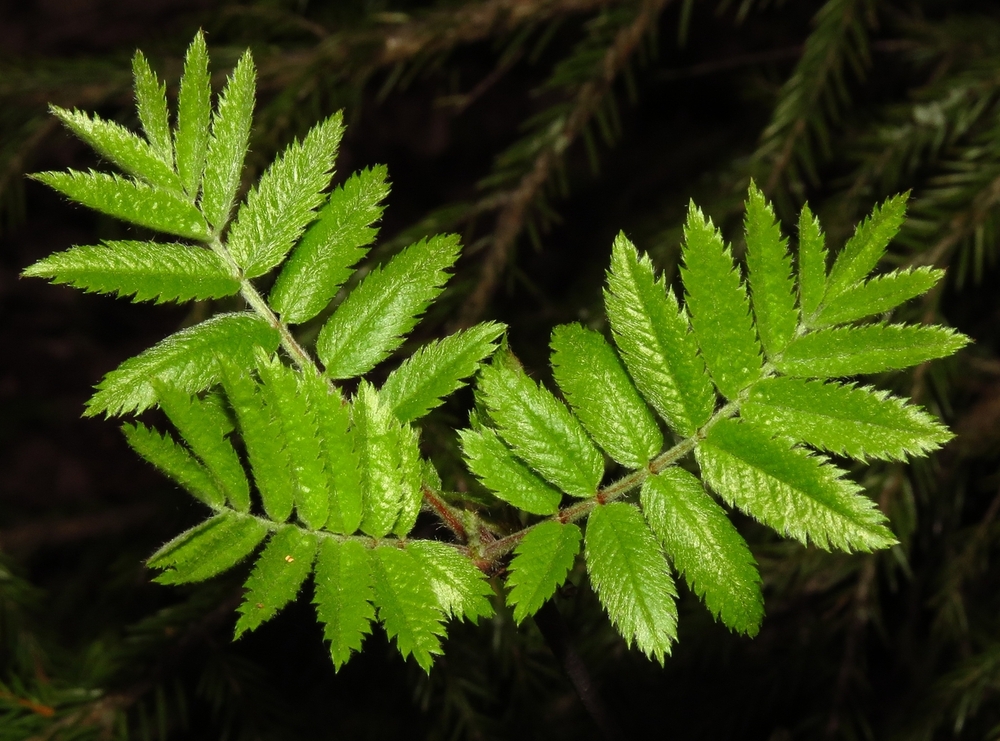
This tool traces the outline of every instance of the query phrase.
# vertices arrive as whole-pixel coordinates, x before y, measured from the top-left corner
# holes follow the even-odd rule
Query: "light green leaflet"
[[[594,588],[609,616],[629,646],[634,642],[643,653],[663,664],[677,633],[676,589],[665,559],[653,535],[635,506],[620,501],[596,507],[588,520],[585,541],[587,569]]]
[[[201,300],[233,295],[239,291],[240,284],[222,258],[207,249],[176,244],[130,241],[111,241],[98,246],[81,246],[57,253],[24,269],[23,276],[48,278],[55,283],[69,284],[89,292],[115,293],[121,296],[132,296],[134,301],[152,300],[156,302]]]
[[[352,273],[351,268],[365,256],[368,246],[374,241],[378,231],[373,225],[380,218],[384,208],[380,203],[389,193],[386,166],[379,165],[356,173],[331,193],[328,201],[319,212],[316,221],[308,228],[279,274],[269,296],[270,303],[286,323],[299,324],[313,318],[333,299],[340,287]]]
[[[821,449],[858,459],[874,458],[903,460],[910,456],[923,455],[938,448],[954,436],[946,428],[925,412],[884,391],[868,388],[792,378],[770,378],[754,386],[741,409],[745,418],[771,430]]]
[[[546,389],[538,385],[519,368],[495,358],[492,365],[484,367],[480,374],[479,389],[500,434],[517,455],[554,485],[572,496],[587,497],[594,495],[603,474],[603,458],[588,437],[579,421]]]
[[[573,524],[564,524],[551,519],[537,525],[528,532],[517,546],[509,568],[511,572],[506,582],[510,590],[506,602],[514,608],[513,616],[516,623],[521,623],[526,618],[536,613],[541,607],[565,581],[579,551],[582,535],[579,527]]]
[[[762,360],[747,295],[730,252],[724,245],[720,233],[693,203],[689,207],[687,220],[684,228],[683,265],[681,271],[686,293],[686,304],[702,356],[719,390],[729,399],[734,399],[740,391],[760,377]]]
[[[239,638],[244,632],[255,629],[273,616],[296,597],[303,583],[310,573],[317,546],[317,536],[292,526],[286,526],[274,533],[257,561],[246,583],[247,592],[238,610],[241,614],[235,628],[235,638]]]
[[[426,575],[437,598],[439,606],[446,615],[476,622],[479,617],[489,617],[493,615],[493,609],[488,599],[493,594],[493,590],[483,574],[470,560],[453,547],[439,541],[425,540],[414,540],[407,543],[406,549],[415,561],[420,572]]]
[[[328,376],[335,379],[355,377],[367,372],[384,359],[402,343],[402,337],[414,327],[419,317],[440,293],[449,276],[445,271],[453,265],[459,253],[458,237],[454,235],[440,235],[410,245],[383,266],[374,268],[343,302],[322,329],[317,342],[317,352]]]
[[[761,580],[748,546],[724,512],[704,490],[700,481],[690,473],[675,466],[647,478],[641,492],[642,509],[652,530],[660,540],[675,568],[683,574],[693,592],[703,599],[710,611],[732,630],[752,635],[757,633],[763,614],[763,598],[761,592]]]
[[[715,403],[715,394],[687,320],[676,299],[663,280],[657,280],[649,257],[638,255],[635,247],[620,233],[613,243],[611,264],[605,296],[605,304],[614,340],[633,379],[645,398],[673,429],[688,436],[710,419]]]
[[[185,191],[193,201],[199,194],[209,139],[209,128],[211,116],[211,92],[207,51],[203,32],[199,31],[186,52],[184,70],[179,86],[177,110],[177,124],[174,143],[176,167]]]
[[[224,506],[226,498],[207,469],[197,461],[186,448],[178,444],[167,434],[162,434],[139,423],[122,425],[122,430],[129,445],[142,457],[151,463],[201,501],[214,509],[218,509]]]
[[[769,357],[781,352],[792,338],[799,323],[799,316],[795,306],[794,284],[791,279],[791,261],[787,251],[787,240],[783,238],[772,208],[756,185],[751,183],[747,202],[745,223],[747,250],[746,260],[749,272],[749,281],[753,302],[753,312],[760,341]]]
[[[584,426],[600,447],[619,463],[634,468],[645,466],[662,448],[663,439],[655,420],[633,384],[611,346],[600,334],[576,324],[558,326],[553,332],[551,343],[553,372],[559,387]]]
[[[133,58],[133,71],[137,112],[148,142],[158,158],[171,169],[174,159],[166,97],[166,86],[156,77],[143,53],[137,51]]]
[[[254,517],[227,512],[223,512],[175,538],[150,557],[147,563],[151,567],[165,570],[154,579],[161,584],[177,584],[202,581],[225,571],[244,559],[254,550],[267,535],[268,527]]]
[[[943,271],[926,268],[915,269],[893,272],[873,278],[866,283],[859,283],[847,289],[829,302],[825,302],[811,326],[820,327],[845,323],[886,312],[915,297],[924,294],[934,286],[944,275]]]
[[[798,264],[798,285],[800,306],[804,321],[807,325],[822,301],[826,288],[826,275],[827,253],[819,221],[805,204],[800,214],[798,229],[799,233]]]
[[[344,130],[341,113],[337,113],[312,128],[301,143],[294,141],[276,161],[265,171],[257,185],[252,189],[239,209],[227,239],[227,246],[234,259],[249,279],[266,273],[282,261],[306,227],[315,217],[314,209],[320,206],[324,199],[322,192],[329,184],[338,147]]]
[[[804,543],[811,541],[821,548],[869,551],[890,546],[897,541],[885,526],[885,518],[861,492],[861,487],[844,477],[845,472],[783,440],[771,438],[767,433],[749,423],[726,418],[714,425],[696,450],[704,481],[727,502],[773,528],[781,534]]]
[[[321,543],[316,562],[314,601],[319,619],[324,625],[324,638],[330,642],[330,653],[336,670],[346,663],[352,653],[360,650],[364,636],[370,633],[370,623],[375,618],[374,599],[374,585],[370,552],[358,541],[342,541],[326,538]]]
[[[150,381],[154,377],[189,393],[196,393],[218,383],[221,372],[216,358],[225,357],[236,367],[252,367],[257,347],[273,352],[279,344],[278,333],[263,320],[248,313],[219,314],[201,323],[173,334],[139,355],[123,362],[117,369],[107,374],[97,387],[97,391],[87,404],[86,416],[93,416],[103,412],[110,416],[142,411],[156,404],[156,393]]]

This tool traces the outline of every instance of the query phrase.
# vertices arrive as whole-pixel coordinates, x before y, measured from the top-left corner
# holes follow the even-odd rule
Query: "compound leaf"
[[[218,315],[196,325],[173,334],[137,356],[124,361],[117,369],[108,373],[97,386],[97,391],[88,402],[85,416],[92,416],[104,412],[109,416],[142,411],[154,405],[157,398],[150,379],[157,376],[164,382],[190,393],[196,393],[211,386],[221,378],[217,357],[227,357],[235,366],[248,367],[253,366],[256,348],[274,351],[280,342],[277,331],[257,316],[247,313],[231,313]]]
[[[275,615],[281,609],[295,598],[311,570],[317,547],[317,537],[295,526],[284,526],[273,534],[256,563],[245,585],[246,593],[238,610],[241,614],[235,628],[235,638],[239,638],[244,632],[255,629]]]
[[[191,199],[195,199],[200,191],[209,139],[209,128],[211,116],[211,90],[208,66],[208,56],[203,32],[199,30],[186,52],[184,69],[179,86],[177,108],[177,124],[174,143],[177,171],[185,191]]]
[[[605,304],[614,340],[633,379],[645,398],[672,428],[685,435],[691,435],[711,417],[715,402],[715,394],[689,327],[687,318],[663,280],[657,280],[650,259],[645,256],[640,257],[631,242],[621,233],[615,238],[605,294]]]
[[[441,654],[440,637],[444,635],[443,620],[444,614],[438,605],[438,598],[430,581],[421,569],[420,565],[408,551],[392,546],[383,546],[375,549],[372,560],[375,579],[375,601],[380,619],[390,639],[395,638],[397,647],[404,658],[412,654],[424,671],[429,672],[433,655]]]
[[[457,235],[438,235],[409,246],[383,266],[374,268],[348,296],[321,330],[317,343],[317,352],[325,367],[326,374],[333,379],[351,378],[367,372],[384,359],[401,344],[403,336],[414,327],[419,317],[440,293],[449,276],[445,271],[456,261],[460,249]]]
[[[771,438],[767,432],[746,422],[724,419],[715,424],[695,451],[704,479],[727,503],[737,507],[782,534],[806,544],[810,539],[819,548],[868,551],[888,547],[897,541],[884,524],[885,518],[870,499],[860,494],[861,488],[843,477],[845,473],[820,457],[791,446],[786,440]]]
[[[944,275],[943,271],[926,267],[922,268],[891,272],[874,278],[865,283],[860,283],[848,288],[831,301],[825,302],[811,326],[820,327],[850,322],[870,316],[890,311],[906,301],[924,293],[934,286]]]
[[[465,429],[459,432],[462,448],[469,468],[482,482],[491,491],[500,499],[523,511],[543,515],[553,514],[558,510],[562,494],[550,486],[523,463],[516,459],[512,452],[491,428],[481,428],[476,430]]]
[[[122,430],[130,447],[142,457],[180,485],[198,499],[214,509],[219,509],[225,505],[225,494],[221,491],[210,473],[191,454],[186,448],[174,441],[170,434],[162,434],[140,423],[133,425],[123,424]]]
[[[227,570],[251,554],[268,533],[267,525],[254,517],[227,512],[223,512],[182,534],[165,545],[148,559],[147,564],[151,567],[165,570],[153,580],[163,584],[177,584],[202,581]]]
[[[427,344],[420,348],[389,375],[380,390],[382,400],[402,422],[409,422],[420,418],[442,403],[443,398],[463,385],[464,380],[475,374],[482,360],[493,353],[496,348],[495,340],[504,332],[504,325],[487,322]]]
[[[372,566],[370,552],[357,540],[338,541],[331,538],[323,538],[317,558],[314,579],[315,589],[314,602],[319,620],[324,624],[324,638],[330,642],[331,657],[337,670],[346,663],[352,653],[360,650],[363,639],[371,630],[370,625],[375,616]]]
[[[494,612],[488,598],[493,595],[493,589],[483,573],[473,565],[472,561],[454,548],[442,542],[429,540],[410,540],[405,548],[415,560],[422,573],[427,576],[436,595],[441,609],[446,615],[476,622],[479,617],[490,617]]]
[[[703,600],[710,611],[730,629],[750,635],[756,635],[763,615],[763,598],[761,592],[761,579],[748,546],[719,505],[706,493],[698,479],[687,471],[674,466],[647,478],[641,492],[641,505],[647,521],[677,570],[683,574],[691,590]]]
[[[781,357],[775,360],[775,365],[780,372],[791,376],[832,378],[874,373],[916,365],[934,359],[949,356],[968,344],[969,338],[946,327],[891,324],[874,324],[858,327],[843,327],[823,329],[800,336],[791,342]]]
[[[684,231],[682,279],[685,287],[687,309],[691,316],[691,323],[706,365],[719,390],[728,398],[733,399],[744,388],[760,378],[762,361],[760,348],[752,322],[747,294],[729,250],[724,246],[721,234],[695,205],[691,202]]]
[[[69,284],[89,292],[117,294],[121,296],[133,296],[134,301],[151,300],[155,302],[201,300],[208,298],[220,298],[238,293],[240,284],[220,257],[207,249],[177,244],[131,241],[111,241],[98,246],[80,246],[54,254],[25,269],[23,276],[47,278],[55,283]]]
[[[938,448],[953,437],[947,429],[924,411],[882,390],[793,378],[770,378],[762,381],[753,388],[741,409],[743,417],[775,432],[831,452],[859,459],[871,458],[904,460],[907,456],[923,455]]]
[[[575,524],[565,524],[552,519],[538,524],[528,531],[515,549],[506,583],[510,590],[507,597],[507,603],[514,607],[513,616],[516,623],[520,624],[526,618],[536,613],[565,580],[580,550],[582,533]]]
[[[384,208],[381,202],[388,195],[387,170],[382,164],[356,173],[331,193],[328,201],[319,212],[316,220],[306,231],[282,269],[269,295],[270,303],[286,323],[297,324],[313,318],[329,303],[352,272],[352,267],[364,257],[377,235],[378,229],[372,225],[380,219]]]
[[[30,176],[51,187],[75,201],[95,210],[134,224],[167,234],[203,241],[210,237],[210,232],[200,212],[180,195],[140,182],[126,179],[114,174],[70,170],[65,172],[43,172]]]
[[[663,441],[661,432],[649,409],[643,401],[610,344],[598,333],[575,323],[554,328],[551,341],[553,374],[565,397],[591,436],[613,459],[626,466],[637,468],[645,466],[661,449]]]
[[[338,112],[313,127],[301,142],[295,141],[266,170],[239,209],[229,234],[227,246],[236,263],[242,267],[247,277],[252,278],[265,274],[283,260],[305,228],[315,217],[315,210],[325,200],[322,192],[329,184],[336,154],[343,132],[342,115]]]
[[[876,266],[884,254],[889,243],[897,234],[904,220],[909,192],[891,197],[873,209],[872,214],[864,219],[857,227],[854,233],[837,256],[831,269],[826,286],[825,299],[828,303],[847,290],[863,281]]]
[[[174,159],[166,97],[166,88],[153,71],[144,55],[137,50],[132,62],[137,111],[140,122],[153,151],[160,160],[171,167]]]
[[[205,217],[218,234],[229,220],[235,197],[239,188],[244,159],[247,152],[254,104],[256,72],[249,50],[241,57],[229,78],[219,99],[208,139],[200,205]],[[203,92],[197,89],[202,83],[196,79],[192,81],[192,98],[191,135],[194,140],[201,133],[195,128],[200,125],[202,114],[200,96]],[[196,51],[192,66],[200,77],[200,60]],[[197,162],[192,153],[192,170],[187,176],[192,178]],[[198,142],[192,141],[192,150],[196,151]]]
[[[676,589],[666,561],[655,538],[635,506],[621,501],[596,507],[589,517],[585,540],[586,560],[591,582],[602,604],[629,647],[634,642],[641,651],[662,664],[676,637],[677,622]]]
[[[493,364],[481,369],[478,387],[501,436],[511,445],[515,453],[550,482],[572,496],[587,497],[594,495],[603,474],[603,458],[591,441],[578,420],[546,389],[529,378],[520,367],[513,367],[513,361],[494,358]]]
[[[807,325],[809,318],[813,316],[819,307],[826,290],[826,278],[827,252],[824,238],[819,221],[812,213],[808,205],[804,205],[800,214],[798,227],[799,235],[798,258],[798,283],[800,308]]]
[[[780,353],[793,336],[800,321],[795,304],[794,285],[791,279],[791,261],[787,251],[787,241],[782,235],[772,207],[757,186],[751,182],[747,203],[745,224],[747,249],[746,259],[756,327],[763,347],[768,356]]]

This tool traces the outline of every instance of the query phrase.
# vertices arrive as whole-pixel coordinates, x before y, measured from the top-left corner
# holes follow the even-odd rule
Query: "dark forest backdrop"
[[[599,738],[595,727],[533,622],[517,629],[506,612],[476,627],[457,624],[430,676],[402,660],[376,632],[361,655],[335,675],[306,599],[236,645],[230,642],[243,573],[180,589],[150,584],[143,558],[201,515],[189,498],[130,453],[114,423],[79,417],[93,384],[122,360],[196,318],[183,308],[140,306],[17,277],[24,267],[54,251],[121,235],[123,228],[22,179],[25,172],[97,165],[88,150],[57,127],[45,105],[76,106],[134,126],[129,59],[138,46],[174,86],[184,49],[197,28],[205,28],[219,83],[242,50],[251,46],[261,72],[249,181],[278,149],[322,116],[343,107],[349,127],[338,162],[338,179],[373,163],[387,163],[393,184],[375,260],[426,232],[459,231],[466,249],[448,293],[417,330],[419,341],[486,317],[509,323],[511,344],[535,375],[545,375],[549,331],[556,323],[602,316],[600,290],[613,236],[621,228],[669,274],[676,266],[682,214],[691,196],[738,243],[744,194],[753,176],[789,225],[807,199],[837,246],[875,201],[912,188],[910,217],[887,262],[949,268],[945,285],[907,309],[907,320],[948,322],[977,341],[956,358],[877,379],[934,410],[959,434],[941,453],[911,466],[880,463],[853,472],[891,519],[902,545],[873,555],[830,554],[781,540],[748,520],[739,521],[763,570],[767,614],[759,637],[732,637],[682,591],[680,641],[664,669],[629,651],[609,626],[584,578],[558,597],[565,627],[625,735],[696,739],[1000,739],[1000,376],[997,254],[1000,250],[1000,8],[993,0],[341,0],[326,3],[303,0],[69,0],[0,4],[0,693],[0,740],[53,739]],[[470,397],[461,395],[429,418],[422,438],[441,460],[455,460],[452,427],[464,422]],[[455,463],[448,486],[461,488],[467,475]]]

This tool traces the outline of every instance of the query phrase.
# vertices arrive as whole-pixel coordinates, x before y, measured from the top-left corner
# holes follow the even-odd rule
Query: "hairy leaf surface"
[[[947,429],[924,411],[882,390],[793,378],[772,378],[763,380],[752,389],[741,410],[744,417],[774,432],[825,450],[859,459],[873,458],[903,460],[910,456],[923,455],[938,448],[953,437]]]
[[[800,308],[804,319],[808,320],[818,309],[826,290],[826,280],[827,252],[824,238],[819,221],[811,212],[808,205],[804,205],[800,214],[798,227],[799,235],[798,258],[798,281]]]
[[[230,231],[227,246],[237,264],[243,268],[247,277],[252,278],[265,274],[282,261],[306,227],[316,217],[314,210],[322,204],[324,199],[322,192],[329,184],[336,154],[344,130],[341,113],[337,113],[314,126],[300,144],[296,141],[289,145],[282,155],[265,171],[240,208]]]
[[[763,614],[763,601],[760,578],[755,561],[745,541],[730,521],[725,512],[705,491],[700,481],[687,471],[674,466],[646,479],[641,492],[641,504],[647,521],[677,570],[683,574],[691,590],[701,598],[712,613],[732,630],[752,635],[757,634]]]
[[[405,548],[415,560],[423,574],[427,576],[437,597],[440,608],[447,615],[476,622],[479,617],[491,617],[494,611],[488,599],[493,595],[493,590],[483,573],[475,567],[470,559],[445,543],[429,540],[410,540]]]
[[[202,581],[225,571],[244,559],[258,546],[268,533],[267,525],[253,517],[224,512],[174,538],[147,560],[149,567],[165,570],[153,580],[163,584],[177,584]]]
[[[404,658],[412,655],[425,672],[429,672],[433,655],[441,654],[440,637],[444,635],[443,620],[444,614],[438,605],[438,599],[428,577],[422,572],[418,563],[408,551],[392,546],[384,546],[374,549],[375,597],[379,617],[390,639],[394,638],[398,649]]]
[[[682,252],[684,264],[681,270],[686,293],[686,304],[691,317],[691,323],[706,365],[720,391],[731,400],[745,387],[760,377],[762,357],[750,313],[749,300],[729,250],[724,246],[721,234],[692,202],[684,229],[685,239]]]
[[[457,260],[459,244],[457,235],[438,235],[411,245],[383,266],[374,268],[343,302],[322,329],[317,342],[317,352],[325,367],[326,374],[333,379],[350,378],[364,374],[384,359],[401,344],[403,336],[414,327],[419,317],[440,293],[449,276],[445,271]]]
[[[885,517],[851,480],[843,478],[844,473],[820,457],[790,446],[788,442],[770,437],[766,432],[746,422],[724,419],[714,425],[695,451],[704,479],[727,503],[737,507],[786,536],[806,544],[811,540],[819,548],[868,551],[893,545],[897,541],[885,526]]]
[[[551,339],[553,373],[560,388],[586,429],[602,449],[621,464],[634,468],[645,466],[661,449],[663,441],[659,427],[609,343],[598,333],[575,323],[556,327]]]
[[[582,535],[579,527],[574,524],[565,524],[552,519],[538,524],[527,532],[515,549],[506,584],[510,590],[507,597],[507,603],[514,607],[513,616],[518,625],[526,618],[536,613],[564,582],[580,550]]]
[[[622,233],[614,241],[611,264],[605,296],[605,304],[614,339],[633,379],[645,398],[674,429],[685,435],[691,435],[711,417],[715,402],[715,394],[684,313],[664,281],[656,279],[652,264],[647,256],[641,257]]]
[[[69,284],[89,292],[115,293],[121,296],[132,296],[134,301],[151,300],[155,302],[201,300],[228,296],[239,292],[240,284],[220,257],[209,250],[177,244],[131,241],[111,241],[98,246],[81,246],[53,254],[25,269],[24,276],[48,278],[54,283]]]
[[[676,589],[666,561],[655,538],[635,506],[621,501],[596,507],[589,517],[585,539],[587,570],[597,595],[628,646],[635,644],[648,657],[654,658],[662,664],[676,639],[677,627]]]
[[[123,362],[116,370],[109,372],[97,386],[97,391],[87,404],[86,416],[93,416],[103,412],[110,416],[145,410],[156,403],[156,394],[150,380],[155,377],[189,393],[197,393],[219,381],[221,372],[216,358],[225,357],[238,367],[251,367],[254,362],[255,349],[259,347],[273,352],[279,344],[279,334],[263,320],[248,313],[220,314],[196,325],[173,334],[139,355]]]
[[[225,505],[225,493],[221,491],[213,478],[206,468],[197,461],[186,448],[174,441],[168,433],[161,433],[140,423],[132,425],[126,424],[121,427],[130,447],[198,499],[214,509],[219,509]]]
[[[389,194],[386,166],[379,165],[356,173],[341,185],[334,189],[315,222],[308,228],[279,274],[269,296],[270,303],[286,323],[297,324],[313,318],[331,301],[352,272],[351,268],[365,256],[368,246],[374,242],[378,231],[373,225],[381,217],[384,207],[381,202]]]
[[[875,324],[858,327],[842,327],[819,330],[799,337],[792,341],[775,365],[779,371],[790,376],[832,378],[874,373],[911,366],[953,354],[969,342],[969,338],[946,327],[891,324]]]
[[[820,327],[850,322],[870,316],[884,313],[917,296],[921,295],[937,284],[944,275],[943,271],[925,267],[916,269],[892,272],[872,279],[865,283],[859,283],[848,288],[822,307],[816,319],[810,326]]]
[[[171,169],[174,159],[165,88],[151,68],[146,57],[138,50],[132,62],[137,113],[148,141],[157,157]]]
[[[371,563],[371,552],[360,543],[353,540],[339,541],[325,537],[320,544],[314,577],[315,589],[314,601],[319,619],[324,625],[324,638],[330,642],[331,657],[337,670],[347,662],[353,652],[360,651],[363,639],[371,630],[370,625],[375,616],[375,610],[372,604],[374,599],[374,582]]]
[[[317,537],[295,526],[285,526],[274,533],[257,561],[245,585],[246,593],[238,610],[241,614],[235,628],[235,638],[239,638],[244,632],[255,629],[268,620],[296,597],[303,583],[310,574],[317,547]]]
[[[203,32],[199,31],[186,51],[183,75],[179,84],[177,111],[177,124],[174,143],[176,167],[184,189],[190,198],[196,198],[200,190],[209,138],[209,128],[211,116],[211,90],[208,66],[208,56]]]
[[[479,381],[479,389],[501,436],[511,445],[517,455],[554,485],[573,496],[588,497],[594,494],[603,474],[604,463],[602,456],[590,440],[580,423],[548,390],[538,385],[518,367],[495,359],[493,364],[482,368]]]

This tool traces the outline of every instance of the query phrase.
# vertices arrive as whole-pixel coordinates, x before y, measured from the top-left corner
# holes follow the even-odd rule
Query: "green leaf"
[[[787,251],[787,241],[782,235],[772,207],[757,186],[751,182],[747,204],[745,222],[747,250],[746,258],[756,326],[762,344],[768,356],[781,352],[794,335],[799,322],[799,316],[795,304],[794,285],[791,279],[791,261]]]
[[[952,355],[970,342],[969,338],[946,327],[891,324],[874,324],[858,327],[843,327],[819,330],[799,337],[792,341],[781,357],[775,360],[775,366],[781,372],[791,376],[832,378],[874,373],[916,365],[934,359]]]
[[[822,231],[818,220],[809,209],[808,205],[804,205],[800,214],[798,229],[799,233],[798,262],[798,282],[800,307],[803,315],[807,320],[818,310],[826,289],[826,278],[827,252]]]
[[[134,296],[133,301],[151,300],[155,302],[201,300],[228,296],[239,292],[240,284],[220,257],[206,249],[176,244],[130,241],[111,241],[98,246],[80,246],[54,254],[25,269],[23,276],[47,278],[56,283],[73,285],[86,291],[100,293],[115,293],[121,296]]]
[[[392,531],[398,538],[405,538],[414,527],[423,503],[423,463],[420,457],[419,438],[416,430],[408,424],[403,424],[397,427],[399,468],[400,512]]]
[[[244,632],[255,629],[273,616],[296,597],[303,583],[310,573],[317,548],[317,536],[293,526],[279,528],[270,539],[255,565],[245,585],[247,592],[238,610],[241,614],[236,624],[234,639],[238,639]]]
[[[610,344],[598,333],[575,323],[556,327],[551,339],[553,373],[562,392],[590,435],[613,459],[626,466],[636,468],[644,467],[661,449],[663,441],[661,432],[649,409],[643,401]]]
[[[504,332],[504,325],[486,322],[421,347],[388,376],[380,391],[382,400],[402,422],[414,421],[442,403],[443,398],[462,386],[464,380],[475,374],[482,360],[496,350],[495,340]]]
[[[210,233],[201,214],[193,205],[174,193],[112,174],[69,170],[65,172],[47,172],[35,174],[31,177],[51,187],[75,201],[95,210],[134,224],[167,234],[203,241],[210,237]]]
[[[691,435],[711,417],[715,403],[715,394],[701,358],[698,354],[695,338],[689,331],[688,320],[663,280],[656,280],[652,264],[647,256],[641,257],[623,234],[618,234],[614,243],[605,302],[614,340],[633,379],[645,398],[672,428],[685,435]]]
[[[419,317],[440,292],[449,275],[443,272],[457,260],[459,244],[457,235],[438,235],[409,246],[383,266],[374,268],[348,296],[321,330],[317,343],[317,352],[330,378],[351,378],[367,372],[384,359],[401,344],[403,336],[414,327]]]
[[[209,128],[211,116],[211,91],[207,51],[203,32],[199,30],[186,52],[184,68],[179,87],[177,109],[177,124],[175,136],[176,167],[185,191],[192,200],[198,195],[204,171],[209,138]]]
[[[591,441],[577,419],[546,389],[538,385],[520,369],[494,359],[493,364],[482,368],[478,387],[501,436],[511,445],[515,453],[550,482],[570,495],[581,497],[593,496],[602,478],[604,466],[603,458]]]
[[[343,133],[342,115],[338,112],[312,128],[301,143],[295,140],[263,174],[238,211],[227,241],[227,246],[236,263],[242,267],[247,277],[252,278],[265,274],[283,260],[305,228],[316,216],[314,210],[325,201],[322,192],[329,184],[338,146]]]
[[[294,482],[291,471],[291,462],[286,450],[283,429],[271,410],[266,406],[258,385],[244,368],[228,360],[222,361],[222,384],[235,414],[254,478],[265,512],[270,519],[280,523],[286,521],[292,512],[294,497]]]
[[[129,174],[154,186],[175,191],[180,191],[180,182],[170,163],[164,160],[159,152],[146,140],[116,123],[91,116],[78,110],[70,111],[51,105],[50,110],[57,117],[75,134],[107,159]]]
[[[162,434],[137,422],[135,425],[123,425],[122,430],[130,447],[142,457],[180,485],[198,499],[214,509],[219,509],[225,505],[225,494],[221,491],[210,473],[182,446],[175,442],[169,434]]]
[[[741,390],[758,379],[761,374],[761,352],[752,322],[747,294],[729,250],[724,246],[721,234],[695,205],[691,202],[684,230],[682,277],[686,292],[686,303],[693,329],[706,365],[720,391],[729,399],[735,398]]]
[[[200,208],[216,233],[220,232],[229,220],[234,200],[239,189],[244,159],[247,152],[254,104],[256,74],[251,55],[248,50],[240,59],[228,80],[218,102],[207,147]],[[201,102],[198,98],[202,91],[192,90],[192,139],[199,134],[194,128],[200,124]],[[196,78],[191,85],[196,88],[200,83]],[[192,165],[197,165],[192,155]],[[193,65],[192,69],[200,73]]]
[[[324,638],[330,642],[331,657],[337,670],[347,662],[352,652],[360,650],[364,636],[371,632],[370,624],[375,616],[372,566],[370,552],[357,540],[338,541],[331,538],[324,538],[320,546],[314,577],[315,591],[314,601],[319,619],[324,625]]]
[[[280,426],[293,487],[296,512],[300,520],[310,529],[320,529],[329,519],[330,490],[328,477],[324,469],[324,457],[319,437],[319,422],[317,413],[310,406],[302,385],[301,374],[283,364],[275,358],[263,358],[257,363],[262,382],[260,392],[271,415]]]
[[[88,401],[85,416],[93,416],[103,412],[110,416],[131,412],[141,412],[157,403],[151,379],[156,377],[189,393],[196,393],[218,382],[221,373],[216,358],[227,357],[237,366],[248,367],[253,366],[255,347],[274,352],[279,343],[278,333],[262,319],[249,313],[232,313],[219,315],[171,335],[137,356],[124,361],[116,370],[109,372],[97,386],[97,393]]]
[[[596,507],[588,519],[585,542],[587,567],[591,582],[603,606],[630,648],[633,642],[647,657],[654,658],[662,664],[676,638],[677,626],[676,589],[666,561],[655,539],[635,506],[620,501]]]
[[[224,512],[189,530],[172,540],[151,556],[147,563],[152,568],[165,569],[153,580],[162,584],[177,584],[202,581],[227,570],[251,554],[268,533],[267,525],[254,517]]]
[[[527,532],[515,549],[506,583],[510,590],[507,597],[507,604],[514,607],[513,618],[518,625],[526,618],[535,614],[565,581],[579,551],[582,535],[578,526],[548,519],[536,525]]]
[[[874,278],[865,283],[859,283],[847,289],[831,301],[822,306],[815,320],[810,323],[813,328],[850,322],[870,316],[890,311],[906,301],[924,293],[937,284],[944,275],[944,271],[924,267],[924,268],[896,271]]]
[[[382,164],[356,173],[332,192],[326,205],[320,210],[317,220],[308,228],[280,273],[269,295],[269,302],[287,324],[298,324],[313,318],[333,299],[340,287],[352,273],[352,267],[364,257],[377,235],[378,229],[372,225],[381,218],[384,207],[380,203],[388,195],[387,170]]]
[[[904,220],[909,193],[904,193],[889,198],[882,204],[874,208],[872,214],[859,224],[854,233],[837,256],[827,281],[825,300],[829,302],[864,280],[875,267],[884,254],[889,243],[897,234]]]
[[[330,492],[329,515],[325,528],[335,533],[352,534],[359,528],[362,517],[362,489],[359,453],[355,446],[355,435],[351,426],[351,410],[337,390],[330,387],[323,378],[310,374],[304,377],[304,389],[319,424],[319,439]]]
[[[249,485],[243,468],[231,443],[226,437],[234,428],[215,396],[203,400],[154,379],[153,384],[161,407],[192,450],[206,466],[234,509],[241,512],[247,512],[250,506]]]
[[[453,547],[439,541],[423,540],[410,540],[405,547],[417,563],[422,573],[428,578],[437,597],[440,608],[446,615],[476,622],[479,617],[491,617],[494,612],[489,600],[493,593],[493,589],[483,573],[470,560]]]
[[[459,434],[465,458],[470,469],[490,491],[494,492],[498,498],[526,512],[547,515],[557,513],[562,496],[560,492],[554,489],[522,463],[515,458],[512,452],[490,428],[483,428],[476,430],[461,430]]]
[[[862,488],[844,477],[844,473],[821,457],[791,446],[787,440],[771,438],[768,433],[746,422],[724,419],[715,424],[695,451],[704,479],[727,503],[737,507],[782,534],[806,544],[811,540],[819,548],[869,551],[894,545],[896,540],[884,524],[885,518],[870,499],[860,494]]]
[[[138,50],[133,58],[133,71],[137,112],[147,139],[158,158],[171,168],[174,159],[166,97],[166,88],[153,71],[144,55]]]
[[[687,471],[674,466],[647,478],[642,487],[641,502],[645,517],[677,570],[683,574],[691,590],[701,598],[713,615],[731,629],[753,636],[757,634],[763,615],[763,598],[761,592],[761,580],[753,557],[745,541],[730,521],[723,510],[704,490],[699,480]]]
[[[744,417],[774,432],[831,452],[859,459],[871,458],[904,460],[907,456],[922,456],[948,442],[953,436],[946,428],[921,409],[883,391],[871,388],[790,378],[771,378],[762,381],[752,389],[740,412]]]
[[[392,546],[375,548],[372,560],[375,577],[375,599],[379,616],[389,638],[395,638],[397,647],[404,659],[412,654],[424,671],[429,672],[433,655],[441,654],[440,637],[444,635],[442,623],[444,615],[438,605],[438,598],[427,576],[422,572],[420,565],[408,551]]]

